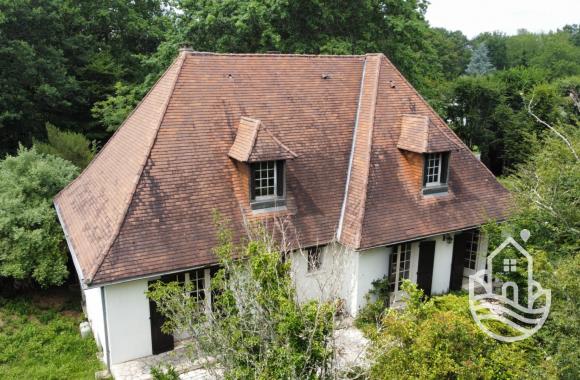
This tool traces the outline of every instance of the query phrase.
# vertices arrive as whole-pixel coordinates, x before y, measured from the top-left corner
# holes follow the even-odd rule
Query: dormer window
[[[251,171],[250,190],[252,209],[260,209],[281,206],[285,205],[284,164],[282,159],[277,161],[267,161],[251,163],[250,166]]]
[[[446,192],[448,188],[447,184],[448,174],[449,152],[443,152],[441,153],[429,153],[424,155],[423,191],[423,194],[430,194]]]

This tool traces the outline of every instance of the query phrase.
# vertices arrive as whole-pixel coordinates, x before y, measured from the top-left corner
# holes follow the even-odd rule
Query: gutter
[[[70,240],[70,236],[67,229],[60,212],[60,209],[57,203],[53,201],[53,203],[59,222],[64,233],[66,242],[72,257],[76,272],[80,283],[81,289],[87,289],[81,267],[80,265],[73,246]]]
[[[105,299],[106,295],[104,286],[100,287],[101,291],[101,298],[103,317],[103,322],[104,330],[105,338],[104,336],[105,342],[104,352],[105,356],[105,363],[110,373],[110,348],[108,333],[107,312],[106,305],[106,301]]]

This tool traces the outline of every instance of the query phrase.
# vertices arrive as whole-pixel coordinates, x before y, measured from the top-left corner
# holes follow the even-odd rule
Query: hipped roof
[[[236,237],[244,234],[243,198],[235,181],[239,169],[231,157],[247,162],[268,158],[272,151],[293,156],[286,172],[287,192],[294,202],[290,220],[293,231],[302,246],[326,243],[338,238],[340,242],[355,249],[365,249],[469,227],[504,217],[509,201],[508,193],[462,143],[382,54],[359,56],[319,56],[268,54],[216,54],[183,51],[81,175],[56,196],[55,205],[85,283],[95,285],[201,266],[217,262],[211,250],[217,243],[211,218],[216,209],[229,220]],[[440,135],[458,148],[451,153],[449,195],[423,198],[414,159],[398,148],[403,115],[423,115],[441,126]]]
[[[437,120],[434,123],[429,117],[421,115],[406,114],[401,116],[401,130],[397,146],[400,149],[418,153],[431,153],[446,152],[459,149],[463,147],[447,137],[444,131],[445,126],[440,124]]]

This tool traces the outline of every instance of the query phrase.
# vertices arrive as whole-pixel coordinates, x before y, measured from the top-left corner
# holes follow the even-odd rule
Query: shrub
[[[514,343],[501,343],[490,338],[479,329],[470,316],[467,297],[463,295],[448,295],[435,297],[423,302],[422,292],[413,284],[406,281],[402,288],[410,295],[403,310],[388,310],[380,326],[372,336],[371,359],[372,365],[370,371],[371,378],[384,378],[385,374],[395,378],[405,379],[418,378],[432,379],[441,378],[467,378],[498,379],[546,377],[554,374],[554,368],[529,341]]]
[[[17,156],[9,156],[0,163],[0,277],[7,277],[18,280],[34,280],[42,286],[62,284],[68,275],[66,247],[62,230],[58,222],[55,210],[52,206],[52,197],[77,175],[77,167],[58,157],[38,153],[34,148],[29,150],[20,147]]]
[[[61,131],[51,124],[47,123],[46,127],[48,143],[35,141],[34,144],[38,153],[48,154],[60,157],[75,164],[78,168],[83,169],[88,165],[93,158],[96,152],[96,143],[88,140],[83,134],[65,131]]]
[[[280,379],[296,379],[326,377],[332,369],[333,348],[331,339],[334,327],[335,308],[332,304],[312,302],[298,304],[288,264],[282,261],[280,253],[266,236],[236,247],[231,240],[231,232],[221,224],[219,235],[221,243],[215,252],[220,261],[221,268],[211,282],[213,310],[206,310],[191,298],[183,295],[190,289],[177,283],[163,284],[159,282],[153,285],[148,295],[156,302],[159,309],[168,319],[164,327],[168,331],[189,334],[192,338],[191,345],[193,359],[215,358],[216,367],[207,361],[202,361],[210,372],[220,371],[218,376],[232,379],[247,378]]]

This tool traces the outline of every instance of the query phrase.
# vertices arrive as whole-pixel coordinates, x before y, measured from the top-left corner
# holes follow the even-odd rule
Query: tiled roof
[[[440,126],[437,120],[433,123],[428,116],[412,114],[413,115],[406,114],[401,116],[401,130],[397,146],[398,148],[418,153],[430,153],[451,151],[460,149],[463,146],[459,144],[448,138],[444,131],[445,126]]]
[[[392,243],[468,227],[503,217],[508,204],[507,192],[426,104],[383,55],[330,56],[192,53],[184,51],[168,70],[84,172],[54,199],[69,242],[86,282],[93,285],[195,267],[215,262],[212,250],[216,241],[211,212],[215,209],[230,220],[235,236],[243,236],[245,220],[269,220],[274,215],[284,217],[297,240],[304,246],[330,242],[338,232],[341,242],[357,249]],[[397,149],[403,115],[420,115],[430,119],[440,133],[436,139],[457,147],[451,154],[448,196],[421,196],[420,154]],[[253,213],[249,206],[247,161],[276,158],[287,154],[286,184],[286,208],[278,213]]]
[[[228,154],[230,157],[242,162],[252,162],[276,160],[284,160],[296,158],[298,156],[288,148],[265,127],[260,120],[258,120],[246,117],[242,117],[237,130],[235,140]]]

